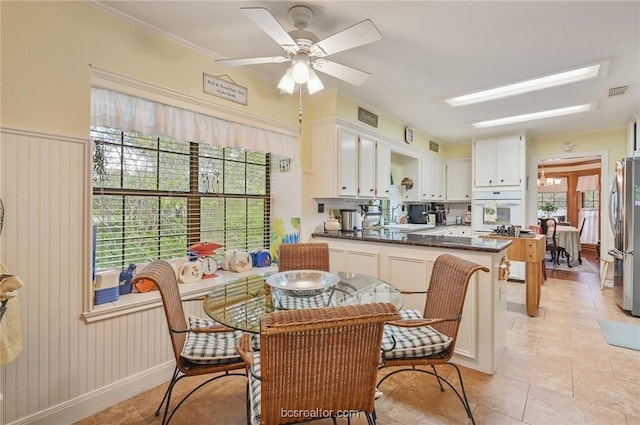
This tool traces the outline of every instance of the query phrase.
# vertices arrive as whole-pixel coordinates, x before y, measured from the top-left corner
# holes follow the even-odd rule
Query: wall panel
[[[172,360],[163,311],[161,307],[87,324],[81,318],[83,303],[83,285],[89,285],[90,266],[86,216],[88,206],[87,181],[90,141],[0,128],[0,147],[2,162],[0,170],[0,195],[5,205],[5,223],[0,243],[2,258],[12,272],[20,276],[26,285],[18,291],[20,304],[23,339],[23,351],[16,360],[0,369],[0,390],[4,398],[0,412],[0,423],[37,422],[47,423],[47,412],[127,378],[166,364]],[[198,303],[190,303],[189,312],[203,315]]]

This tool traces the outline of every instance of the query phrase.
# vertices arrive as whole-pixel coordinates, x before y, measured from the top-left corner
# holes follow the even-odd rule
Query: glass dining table
[[[260,327],[260,319],[264,314],[284,309],[322,307],[381,302],[388,302],[394,304],[399,310],[402,306],[402,295],[400,291],[390,284],[377,278],[366,275],[343,272],[335,272],[339,280],[335,285],[320,291],[288,291],[271,287],[266,280],[269,274],[247,276],[213,288],[203,299],[203,309],[209,317],[229,327],[253,333],[259,333]]]

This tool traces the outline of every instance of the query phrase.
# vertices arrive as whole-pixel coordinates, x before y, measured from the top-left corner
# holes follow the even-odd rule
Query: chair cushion
[[[288,310],[312,308],[328,307],[332,301],[332,291],[323,291],[316,295],[300,296],[291,296],[281,292],[275,297],[275,300],[279,309],[284,309]]]
[[[431,326],[423,326],[415,328],[406,328],[385,324],[382,343],[383,350],[388,350],[394,346],[393,350],[384,352],[384,358],[396,358],[427,357],[442,352],[451,346],[452,338],[439,332]],[[401,319],[419,319],[423,318],[421,314],[418,310],[400,310],[400,315]]]
[[[198,333],[188,332],[185,344],[181,353],[181,357],[193,363],[202,364],[211,364],[226,363],[240,359],[236,349],[236,345],[243,333],[236,330],[235,331],[208,333]],[[213,320],[202,319],[194,316],[189,316],[188,321],[190,329],[217,326],[221,324]]]
[[[251,371],[248,375],[249,384],[248,386],[249,394],[248,394],[250,406],[250,414],[249,423],[252,425],[256,425],[260,424],[261,414],[261,381],[254,376],[261,376],[260,352],[254,352],[254,362],[251,367]]]

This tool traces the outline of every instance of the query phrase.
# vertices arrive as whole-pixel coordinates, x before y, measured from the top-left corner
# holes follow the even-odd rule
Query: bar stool
[[[613,259],[609,258],[600,258],[601,264],[601,277],[600,288],[602,291],[605,287],[605,284],[609,266],[609,264],[613,264]]]

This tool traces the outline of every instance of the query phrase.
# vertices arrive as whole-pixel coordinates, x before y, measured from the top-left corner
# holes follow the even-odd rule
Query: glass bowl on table
[[[340,277],[332,273],[315,270],[290,270],[271,275],[266,278],[267,284],[271,287],[275,303],[277,309],[293,309],[302,308],[325,307],[331,304],[333,289],[340,281]]]

